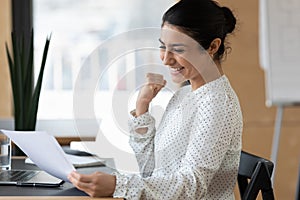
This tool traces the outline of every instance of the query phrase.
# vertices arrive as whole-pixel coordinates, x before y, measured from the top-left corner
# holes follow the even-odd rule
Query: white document
[[[85,167],[100,166],[104,166],[105,164],[105,160],[101,159],[96,156],[79,156],[67,154],[65,154],[68,160],[72,163],[75,168]],[[30,164],[35,164],[30,158],[26,158],[25,161],[25,163]]]
[[[1,130],[1,132],[8,136],[39,168],[54,176],[68,182],[70,181],[67,178],[68,174],[75,170],[75,169],[71,162],[67,158],[64,152],[61,147],[53,136],[46,133],[42,131],[15,131]]]

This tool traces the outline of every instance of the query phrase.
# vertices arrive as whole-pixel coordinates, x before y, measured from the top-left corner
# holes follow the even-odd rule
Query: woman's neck
[[[193,91],[197,90],[200,87],[206,84],[207,83],[217,79],[221,77],[224,73],[222,68],[219,62],[218,62],[216,63],[215,63],[214,67],[217,66],[217,70],[215,67],[213,70],[207,70],[206,73],[202,73],[206,76],[204,76],[201,74],[200,74],[194,78],[190,80],[189,80],[191,84],[192,90]]]

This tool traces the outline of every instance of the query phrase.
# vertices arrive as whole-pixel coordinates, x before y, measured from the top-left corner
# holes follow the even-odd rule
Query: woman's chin
[[[183,77],[185,76],[179,75],[175,76],[171,76],[173,82],[177,84],[180,84],[186,81],[187,80]]]

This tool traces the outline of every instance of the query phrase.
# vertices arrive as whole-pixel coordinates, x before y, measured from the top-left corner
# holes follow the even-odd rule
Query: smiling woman
[[[165,86],[167,82],[163,76],[152,73],[147,74],[146,81],[139,90],[135,109],[129,113],[129,132],[130,138],[129,142],[135,154],[139,167],[139,174],[118,172],[111,175],[100,172],[88,175],[72,172],[69,176],[69,180],[79,189],[84,191],[91,196],[107,196],[122,197],[128,199],[219,199],[230,200],[234,199],[233,191],[236,181],[241,149],[241,140],[243,123],[241,110],[238,99],[222,69],[221,60],[224,53],[224,41],[227,35],[231,33],[235,26],[235,18],[229,9],[221,6],[214,1],[208,0],[181,0],[165,12],[161,29],[160,40],[160,57],[165,67],[169,68],[174,81],[181,82],[188,80],[191,84],[177,90],[169,102],[158,127],[155,126],[155,120],[149,108],[152,101]],[[206,23],[208,18],[211,23]]]

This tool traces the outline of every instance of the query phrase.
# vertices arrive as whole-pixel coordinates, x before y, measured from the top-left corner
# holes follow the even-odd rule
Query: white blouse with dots
[[[117,180],[114,197],[123,197],[127,199],[217,199],[225,200],[234,198],[233,192],[236,181],[241,148],[242,122],[242,115],[238,99],[229,82],[226,76],[224,75],[219,78],[202,86],[193,92],[190,85],[183,87],[176,92],[170,101],[163,116],[159,127],[155,131],[155,120],[148,112],[136,118],[132,116],[129,122],[131,134],[130,143],[136,155],[141,174],[126,174],[116,173]],[[138,128],[147,128],[147,132],[144,134],[135,133]]]

